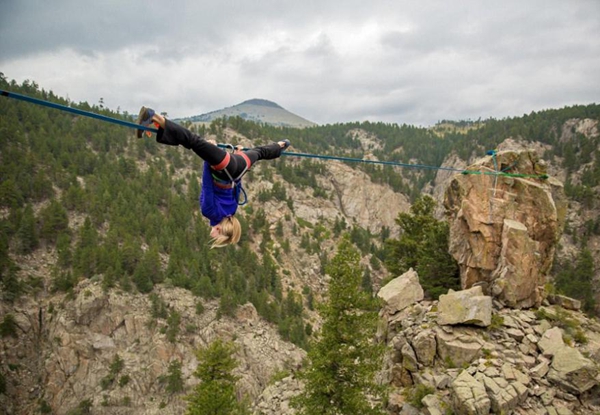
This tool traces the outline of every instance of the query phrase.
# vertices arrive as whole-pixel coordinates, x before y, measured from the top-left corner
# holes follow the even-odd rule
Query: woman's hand
[[[207,141],[207,142],[216,146],[217,144],[217,143],[214,139],[210,139],[208,140]]]

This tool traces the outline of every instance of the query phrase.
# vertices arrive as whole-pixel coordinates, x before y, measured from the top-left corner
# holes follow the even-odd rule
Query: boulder
[[[506,385],[502,378],[494,378],[486,376],[482,374],[477,374],[476,379],[483,383],[491,402],[492,413],[496,414],[509,413],[517,407],[522,402],[526,399],[528,390],[523,384],[516,381]]]
[[[544,378],[547,374],[549,370],[550,366],[549,367],[549,362],[544,360],[534,367],[530,369],[530,373],[532,377],[539,379]]]
[[[434,394],[427,394],[421,401],[423,408],[422,410],[425,415],[444,415],[445,411],[443,409],[442,404],[439,398]]]
[[[452,403],[453,409],[457,414],[472,415],[486,415],[490,413],[491,406],[491,402],[486,392],[484,385],[478,381],[466,371],[463,371],[451,384]]]
[[[565,347],[565,345],[562,336],[562,332],[560,328],[554,326],[554,328],[547,330],[542,336],[540,340],[537,345],[541,352],[544,356],[549,357],[553,356],[557,351]]]
[[[420,284],[417,273],[411,268],[407,272],[391,281],[379,290],[377,296],[384,301],[386,310],[388,314],[392,315],[417,302],[423,300],[424,296],[424,292]]]
[[[525,374],[516,368],[510,363],[507,362],[502,365],[501,370],[502,370],[503,378],[509,381],[516,381],[524,385],[529,385],[531,380],[529,376]]]
[[[442,330],[438,329],[436,333],[437,352],[439,356],[446,365],[460,367],[466,364],[470,364],[479,354],[483,346],[484,342],[477,337],[467,333],[448,333]]]
[[[492,298],[488,296],[484,296],[481,286],[476,286],[466,290],[458,291],[451,290],[448,294],[439,296],[438,313],[438,324],[442,325],[471,324],[479,326],[486,327],[491,324],[492,307]]]
[[[414,351],[410,345],[407,343],[401,348],[402,358],[402,366],[406,369],[411,372],[418,372],[418,367],[417,358]]]
[[[400,410],[399,415],[420,415],[420,410],[415,407],[409,404],[410,403],[405,403],[402,407],[401,412]]]
[[[600,333],[596,332],[589,331],[585,333],[588,340],[586,344],[583,347],[584,350],[590,358],[595,361],[600,361]]]
[[[547,378],[554,383],[566,391],[578,395],[589,390],[598,384],[598,369],[592,361],[586,358],[576,349],[566,346],[564,346],[555,353]]]
[[[248,324],[250,327],[256,324],[259,318],[258,313],[256,309],[252,303],[247,303],[238,307],[236,310],[235,315],[238,321]]]
[[[431,366],[433,365],[436,353],[436,336],[434,330],[425,330],[420,332],[413,338],[412,343],[413,348],[417,358],[420,363],[425,366]]]
[[[581,301],[572,298],[567,296],[556,294],[551,294],[546,297],[551,304],[558,305],[566,309],[578,311],[581,309]]]

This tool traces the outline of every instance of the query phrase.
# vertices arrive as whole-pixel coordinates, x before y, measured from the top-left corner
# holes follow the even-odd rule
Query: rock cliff
[[[187,290],[163,286],[154,288],[159,301],[170,313],[177,312],[180,317],[176,327],[165,318],[153,316],[152,301],[146,296],[115,291],[104,292],[99,281],[85,280],[78,285],[70,298],[54,297],[53,302],[41,304],[30,300],[13,309],[18,327],[18,336],[3,340],[2,362],[20,362],[18,367],[6,372],[12,374],[8,380],[9,394],[17,400],[0,402],[7,414],[33,414],[45,404],[57,415],[66,414],[88,399],[97,414],[143,413],[148,414],[179,414],[185,412],[186,402],[181,399],[181,394],[173,394],[166,391],[164,381],[170,363],[176,360],[180,362],[184,389],[188,390],[198,382],[193,375],[197,362],[194,351],[218,338],[233,341],[237,347],[235,358],[241,363],[234,373],[239,377],[238,392],[253,399],[262,392],[276,372],[292,369],[299,366],[306,352],[281,339],[275,328],[261,319],[252,305],[248,304],[238,309],[236,318],[217,318],[217,303],[205,302],[202,313],[198,314],[196,304],[198,300]],[[123,362],[117,376],[110,371],[116,355]]]
[[[478,285],[508,306],[525,308],[541,304],[540,288],[546,281],[563,228],[566,212],[566,200],[561,183],[551,177],[541,178],[546,175],[545,163],[539,160],[534,152],[524,151],[502,151],[489,156],[468,167],[467,171],[480,173],[455,175],[445,193],[444,205],[447,210],[450,224],[450,252],[459,263],[462,288],[469,288]],[[510,176],[493,174],[500,171],[511,174]]]

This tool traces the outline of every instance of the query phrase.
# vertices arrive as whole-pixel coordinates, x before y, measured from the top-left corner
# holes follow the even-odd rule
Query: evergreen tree
[[[79,241],[74,253],[73,264],[73,268],[78,276],[83,276],[89,278],[95,274],[97,265],[97,258],[99,254],[98,245],[98,234],[89,217],[86,217],[83,225],[80,229],[79,236]]]
[[[142,266],[138,266],[135,271],[132,278],[135,285],[138,290],[142,293],[148,293],[152,291],[154,285],[149,275]]]
[[[68,216],[66,211],[57,200],[53,199],[47,207],[40,212],[41,226],[40,236],[51,242],[56,241],[58,235],[62,232],[68,231]]]
[[[447,223],[436,220],[434,216],[435,202],[430,196],[424,196],[417,199],[411,207],[410,213],[400,213],[396,221],[400,228],[401,235],[399,239],[387,239],[386,244],[386,259],[385,263],[389,271],[395,275],[400,275],[412,268],[418,273],[421,285],[432,297],[436,299],[450,289],[459,289],[459,272],[457,263],[448,252],[449,227]]]
[[[305,381],[305,391],[292,402],[302,415],[334,415],[383,414],[382,404],[384,391],[383,387],[376,384],[374,377],[381,366],[384,347],[374,343],[377,323],[377,304],[373,298],[361,288],[362,278],[359,254],[347,239],[340,244],[337,253],[328,267],[328,272],[331,277],[327,302],[320,310],[324,321],[319,338],[311,346],[308,353],[308,365],[300,375]]]
[[[2,290],[0,292],[1,298],[7,301],[12,302],[21,296],[20,295],[24,292],[24,287],[17,274],[19,268],[12,261],[7,264],[6,268],[0,272],[0,279]]]
[[[17,232],[17,236],[19,241],[18,249],[20,254],[28,254],[34,251],[38,244],[38,240],[35,219],[33,209],[31,205],[27,205],[24,210],[19,229]]]
[[[557,274],[555,281],[556,288],[561,292],[567,295],[582,301],[583,305],[583,309],[587,312],[593,312],[596,304],[594,297],[593,285],[594,267],[594,263],[592,255],[588,249],[583,249],[574,262],[574,265],[567,261],[557,266],[560,270]]]
[[[236,401],[235,384],[238,378],[231,373],[238,364],[232,356],[235,351],[235,346],[231,343],[218,339],[205,348],[197,351],[198,365],[194,374],[201,382],[195,387],[194,392],[186,397],[188,404],[186,415],[240,415],[249,413],[244,405]]]
[[[174,360],[170,362],[168,369],[168,373],[166,376],[165,380],[167,384],[166,387],[167,392],[172,393],[177,393],[183,391],[184,385],[182,377],[182,373],[181,369],[182,365],[180,360]]]
[[[13,179],[5,179],[0,184],[0,206],[8,207],[12,207],[12,208],[21,206],[23,201],[23,196],[15,183]]]
[[[58,255],[58,260],[57,265],[63,267],[67,267],[71,265],[72,259],[72,254],[70,245],[71,243],[71,238],[69,234],[65,232],[62,232],[58,235],[57,240],[56,247]]]

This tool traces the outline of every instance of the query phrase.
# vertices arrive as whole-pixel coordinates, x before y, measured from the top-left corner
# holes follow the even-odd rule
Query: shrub
[[[11,336],[17,338],[17,328],[18,326],[15,319],[14,315],[10,314],[6,314],[3,320],[0,324],[0,335],[3,337]]]
[[[405,397],[410,404],[415,407],[420,409],[424,407],[422,400],[425,396],[432,394],[435,392],[434,388],[422,384],[420,384],[413,388],[405,389],[404,393]]]

